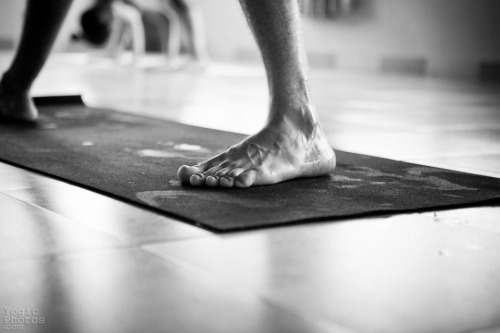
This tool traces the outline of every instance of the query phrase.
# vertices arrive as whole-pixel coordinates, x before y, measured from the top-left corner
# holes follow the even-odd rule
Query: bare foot
[[[34,104],[28,94],[24,93],[5,93],[0,90],[0,122],[2,119],[10,121],[31,122],[35,122],[38,117],[38,112]]]
[[[301,177],[312,177],[325,175],[330,173],[334,170],[336,163],[335,153],[329,145],[324,134],[316,120],[312,119],[305,121],[295,114],[293,115],[275,117],[260,131],[222,153],[206,161],[193,166],[182,166],[178,171],[178,175],[181,181],[197,186],[226,187],[248,187],[254,185],[267,185]]]
[[[38,112],[28,93],[29,89],[20,89],[15,87],[12,81],[12,76],[7,73],[6,72],[0,81],[0,121],[5,120],[11,121],[34,122],[38,117]]]

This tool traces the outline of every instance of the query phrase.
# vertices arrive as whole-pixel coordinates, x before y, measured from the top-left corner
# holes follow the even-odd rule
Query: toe
[[[211,176],[207,176],[205,180],[205,185],[209,186],[210,187],[217,187],[219,184],[219,178],[217,176],[209,175]]]
[[[219,171],[224,168],[221,167],[223,166],[218,165],[218,166],[213,167],[208,170],[204,172],[203,171],[205,185],[209,186],[210,187],[215,187],[219,185],[219,181],[220,177],[218,175]]]
[[[191,171],[192,169],[193,168],[186,165],[182,165],[178,170],[177,174],[179,179],[183,182],[189,182],[189,180],[192,174],[193,174]]]
[[[237,187],[243,188],[252,186],[256,180],[257,172],[253,170],[249,170],[244,172],[236,178],[234,185]]]
[[[220,178],[228,174],[232,169],[228,168],[224,168],[222,169],[221,169],[215,173],[215,177],[216,176]]]
[[[204,172],[207,168],[203,165],[198,165],[192,166],[182,165],[178,170],[177,175],[178,173],[178,178],[183,182],[190,182],[190,178],[195,174]]]
[[[190,176],[189,181],[191,185],[198,186],[204,185],[205,183],[206,176],[204,174],[200,173],[197,173]]]
[[[223,187],[229,188],[234,187],[234,178],[227,176],[223,176],[221,179],[220,177],[219,184],[222,188]]]
[[[246,169],[240,168],[236,168],[232,170],[226,175],[233,178],[235,178],[237,177],[246,171]]]

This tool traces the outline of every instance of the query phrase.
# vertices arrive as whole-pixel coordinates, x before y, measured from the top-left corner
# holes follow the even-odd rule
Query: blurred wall
[[[21,29],[22,19],[23,17],[24,1],[14,0],[0,0],[0,50],[9,50],[13,49]]]
[[[0,50],[5,49],[11,49],[15,48],[18,42],[23,22],[25,7],[27,0],[0,0]],[[83,9],[93,2],[93,0],[74,0],[74,3],[66,19],[61,32],[56,42],[55,51],[62,51],[68,46],[70,35],[78,29],[79,21],[79,16]]]
[[[350,15],[329,21],[304,18],[304,29],[310,62],[314,66],[330,66],[342,69],[369,71],[389,71],[420,75],[428,75],[450,77],[477,77],[485,64],[494,67],[500,65],[500,1],[496,0],[359,0],[361,6]],[[248,31],[236,0],[194,0],[204,9],[211,53],[214,58],[230,60],[237,59],[249,60],[257,58],[257,50]]]
[[[496,0],[359,0],[361,6],[350,15],[329,21],[304,18],[304,30],[311,66],[333,67],[342,70],[401,72],[407,74],[470,78],[498,73],[500,66],[500,1]],[[190,0],[199,5],[204,11],[209,50],[214,60],[231,60],[258,61],[259,55],[252,36],[247,26],[237,0]],[[25,1],[15,0],[0,0],[0,48],[7,48],[17,40],[22,22],[22,15]],[[71,33],[77,30],[79,14],[93,0],[76,0],[56,44],[56,50],[66,50]]]

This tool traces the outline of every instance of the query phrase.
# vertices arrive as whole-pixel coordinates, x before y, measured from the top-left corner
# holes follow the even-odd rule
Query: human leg
[[[4,74],[0,82],[0,117],[16,120],[27,121],[33,121],[37,119],[38,113],[29,96],[31,87],[46,61],[49,55],[55,40],[66,15],[73,0],[53,0],[47,1],[29,0],[27,5],[25,18],[20,43],[10,67]]]
[[[190,0],[171,0],[172,4],[178,12],[184,31],[188,53],[192,55],[197,60],[202,61],[207,60],[208,54],[206,44],[205,32],[203,15],[200,8]]]
[[[182,166],[178,172],[179,179],[197,186],[246,187],[254,185],[266,185],[300,177],[311,177],[325,175],[333,171],[336,163],[335,154],[328,144],[320,125],[310,98],[307,77],[307,66],[304,46],[302,40],[298,4],[297,0],[240,0],[261,51],[267,75],[270,95],[270,106],[268,119],[262,130],[222,153],[206,161],[193,166]]]

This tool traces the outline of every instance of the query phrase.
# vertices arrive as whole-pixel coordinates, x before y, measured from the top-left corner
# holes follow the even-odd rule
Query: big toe
[[[197,166],[192,166],[182,165],[178,170],[177,175],[178,173],[178,178],[183,182],[189,182],[192,175],[203,172],[204,168]]]

